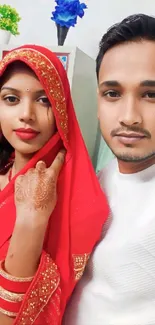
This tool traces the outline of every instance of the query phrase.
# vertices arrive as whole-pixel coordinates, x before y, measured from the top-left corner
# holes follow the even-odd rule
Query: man
[[[95,249],[83,277],[78,285],[68,306],[64,321],[64,325],[155,325],[155,18],[144,15],[135,15],[127,18],[110,29],[103,37],[100,44],[100,49],[97,59],[98,97],[98,116],[103,137],[116,157],[109,166],[100,172],[99,181],[108,198],[111,210],[111,214],[108,221],[104,227],[101,240]]]

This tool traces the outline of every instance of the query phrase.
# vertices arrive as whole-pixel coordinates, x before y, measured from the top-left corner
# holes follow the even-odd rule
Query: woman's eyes
[[[19,102],[19,101],[18,97],[17,97],[13,95],[8,95],[4,97],[3,100],[11,104]]]
[[[12,95],[7,95],[3,97],[3,100],[10,104],[16,104],[20,102],[20,98],[16,97],[18,96]],[[45,106],[49,106],[47,107],[51,106],[50,102],[46,96],[41,96],[43,97],[40,97],[37,99],[35,101],[40,103],[44,105]]]
[[[39,98],[38,97],[37,101],[40,102],[45,105],[50,106],[51,106],[49,99],[45,96],[43,96]]]

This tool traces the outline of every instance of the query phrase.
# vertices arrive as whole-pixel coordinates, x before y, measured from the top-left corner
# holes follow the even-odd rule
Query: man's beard
[[[125,162],[134,163],[143,162],[149,160],[153,158],[155,158],[155,151],[145,155],[141,156],[136,156],[136,155],[121,153],[123,154],[117,154],[116,152],[112,151],[115,157],[119,160]]]
[[[149,160],[154,157],[155,157],[155,151],[153,151],[149,153],[141,155],[135,155],[131,153],[127,154],[125,152],[120,154],[115,151],[111,148],[110,148],[117,159],[121,161],[126,162],[134,163],[143,162]],[[135,126],[125,127],[120,127],[115,129],[111,131],[111,137],[113,137],[117,136],[118,133],[125,132],[137,132],[144,136],[148,139],[151,139],[151,135],[149,131],[141,128],[138,126],[133,125]],[[132,148],[132,145],[128,144],[127,146],[126,144],[126,148]],[[105,139],[104,139],[107,144],[108,146],[108,144]]]

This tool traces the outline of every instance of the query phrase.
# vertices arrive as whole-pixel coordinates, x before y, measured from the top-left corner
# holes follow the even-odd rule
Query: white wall
[[[75,28],[70,29],[65,45],[73,46],[75,45],[94,58],[96,56],[99,40],[108,27],[128,15],[141,12],[146,14],[155,15],[155,0],[82,0],[89,6],[83,19],[79,19],[78,23]],[[54,22],[50,20],[50,16],[55,4],[54,0],[0,0],[0,4],[9,4],[17,9],[22,18],[20,25],[20,36],[16,37],[12,37],[10,43],[19,45],[29,43],[44,45],[57,45],[56,29]]]

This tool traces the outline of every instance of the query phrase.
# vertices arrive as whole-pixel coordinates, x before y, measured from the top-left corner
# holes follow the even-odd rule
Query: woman
[[[37,46],[24,46],[8,53],[0,63],[0,121],[2,133],[0,161],[1,173],[0,184],[1,188],[0,197],[0,258],[1,262],[0,277],[0,324],[29,325],[33,324],[44,325],[48,324],[60,325],[66,304],[77,282],[83,274],[88,258],[100,236],[101,230],[108,213],[108,208],[105,197],[100,189],[84,144],[75,115],[66,74],[58,58],[50,50]],[[63,165],[64,154],[61,148],[65,148],[65,161]],[[58,196],[56,196],[56,184]]]

